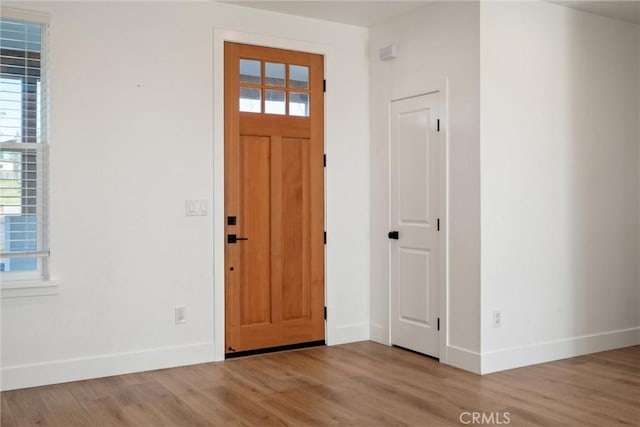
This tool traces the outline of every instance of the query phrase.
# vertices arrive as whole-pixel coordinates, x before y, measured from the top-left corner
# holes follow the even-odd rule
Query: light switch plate
[[[206,216],[208,213],[207,204],[207,200],[186,200],[186,216]]]

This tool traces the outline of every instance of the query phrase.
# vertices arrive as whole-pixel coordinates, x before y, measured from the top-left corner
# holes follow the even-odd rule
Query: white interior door
[[[440,165],[439,114],[440,94],[438,92],[391,102],[390,224],[391,228],[390,236],[391,344],[406,348],[439,358],[439,340],[438,299],[441,251],[439,242],[441,181]]]

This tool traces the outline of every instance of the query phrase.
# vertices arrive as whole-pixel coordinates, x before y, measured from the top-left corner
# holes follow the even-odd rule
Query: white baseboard
[[[210,362],[214,360],[214,352],[213,341],[186,345],[62,360],[40,363],[3,367],[1,371],[1,379],[0,390],[5,391],[15,389],[145,371]],[[455,346],[447,346],[446,358],[441,358],[442,362],[471,372],[484,374],[603,351],[640,344],[640,327],[564,339],[489,352],[481,354]],[[334,345],[369,340],[373,335],[369,324],[339,326],[334,329],[331,341],[327,344]]]
[[[640,344],[640,327],[625,329],[558,340],[482,353],[481,373],[484,374],[563,359],[598,352],[636,345]]]
[[[371,323],[370,326],[370,340],[376,342],[386,345],[390,345],[388,329],[379,324]]]
[[[138,351],[110,354],[79,358],[59,360],[49,362],[3,367],[1,371],[1,379],[0,390],[5,391],[15,389],[67,382],[138,372],[209,362],[213,360],[214,351],[213,342],[203,342],[188,345],[160,348]]]
[[[328,335],[328,345],[336,345],[349,343],[369,340],[369,326],[368,322],[363,324],[357,324],[334,327],[332,331]]]
[[[459,347],[448,345],[446,348],[446,356],[440,359],[441,362],[473,373],[480,374],[481,370],[481,357],[480,353]]]

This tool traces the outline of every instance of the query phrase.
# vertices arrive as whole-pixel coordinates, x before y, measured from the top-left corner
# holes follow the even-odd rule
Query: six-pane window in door
[[[248,58],[241,58],[239,66],[239,79],[240,83],[239,104],[239,111],[250,113],[285,115],[296,117],[310,117],[310,79],[308,66],[265,61]]]

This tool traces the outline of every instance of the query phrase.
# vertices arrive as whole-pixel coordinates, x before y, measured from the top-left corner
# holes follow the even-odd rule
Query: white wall
[[[369,165],[368,126],[368,58],[366,29],[215,3],[33,2],[5,5],[50,12],[51,65],[51,276],[62,281],[59,295],[2,300],[2,387],[6,389],[214,360],[213,330],[214,246],[214,221],[222,221],[222,217],[185,217],[185,199],[207,199],[211,211],[219,207],[210,205],[221,188],[214,188],[213,31],[215,27],[329,46],[326,148],[329,160],[327,170],[327,289],[330,321],[327,337],[331,343],[368,339],[369,233]],[[187,306],[187,324],[178,326],[173,323],[174,306]]]
[[[479,371],[480,331],[480,237],[479,88],[479,5],[474,2],[441,2],[430,4],[412,13],[370,28],[371,50],[371,338],[384,343],[389,343],[389,277],[388,262],[389,200],[388,171],[389,157],[388,103],[393,97],[419,94],[436,89],[448,79],[448,124],[446,129],[448,149],[448,231],[448,320],[445,327],[448,331],[447,347],[440,360],[475,371]],[[382,62],[378,58],[378,49],[394,43],[399,45],[398,59]]]
[[[639,303],[638,239],[639,149],[639,27],[543,2],[488,2],[481,5],[481,90],[482,284],[482,372],[487,372],[639,343],[640,308]],[[502,310],[502,327],[493,329],[491,319],[493,310]]]

